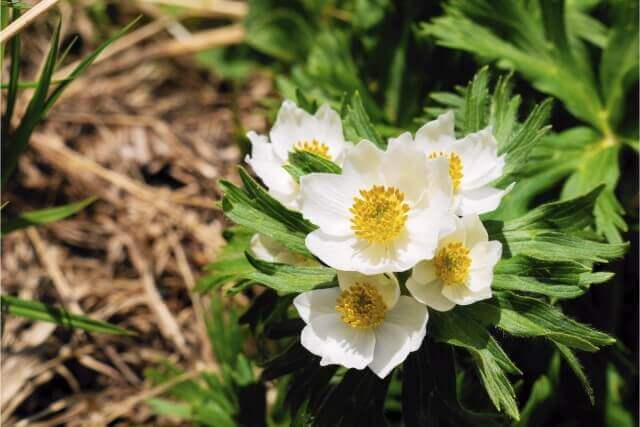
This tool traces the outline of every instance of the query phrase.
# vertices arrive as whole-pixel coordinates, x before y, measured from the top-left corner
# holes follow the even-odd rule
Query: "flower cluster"
[[[318,228],[307,235],[305,242],[308,249],[319,261],[337,270],[339,287],[306,291],[295,298],[294,305],[306,325],[301,334],[301,345],[321,358],[321,365],[335,364],[358,369],[368,367],[380,377],[385,377],[412,352],[419,348],[425,336],[429,308],[440,311],[490,298],[494,267],[501,257],[502,247],[498,241],[491,241],[478,215],[495,210],[510,187],[503,190],[491,187],[491,183],[502,176],[505,163],[504,156],[498,156],[498,145],[489,128],[456,140],[453,113],[449,112],[422,126],[414,136],[407,132],[389,140],[385,151],[365,139],[353,144],[344,139],[340,116],[325,104],[313,115],[285,100],[268,137],[249,132],[253,152],[246,160],[268,188],[270,194],[286,206],[299,212]],[[341,166],[341,173],[312,173],[301,176],[298,183],[285,169],[290,152],[307,151]],[[265,236],[255,235],[250,246],[254,255],[265,260],[297,264],[306,262]],[[400,285],[395,273],[411,270],[404,286]]]

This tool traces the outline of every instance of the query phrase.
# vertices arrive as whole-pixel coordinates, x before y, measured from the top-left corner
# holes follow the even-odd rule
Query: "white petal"
[[[428,319],[428,311],[426,307],[409,296],[401,296],[396,306],[386,314],[384,322],[402,327],[406,331],[408,331],[411,342],[411,347],[410,351],[416,351],[421,345],[426,333],[426,327]]]
[[[496,168],[498,164],[498,158],[497,151],[498,147],[497,142],[493,136],[490,127],[478,132],[470,134],[457,142],[456,147],[456,152],[461,159],[463,167],[463,175],[461,187],[462,188],[484,177]]]
[[[316,317],[329,314],[336,314],[336,303],[337,299],[340,294],[340,289],[336,287],[332,288],[320,289],[305,292],[298,295],[294,298],[293,303],[302,319],[307,323]]]
[[[502,244],[498,241],[486,241],[484,242],[479,242],[472,246],[469,254],[472,260],[471,266],[471,270],[484,269],[488,269],[493,270],[494,266],[500,259],[502,255]]]
[[[274,147],[274,152],[283,162],[287,161],[289,153],[297,142],[304,141],[310,141],[314,139],[315,125],[315,119],[308,113],[289,100],[285,100],[282,105],[279,111],[275,122],[270,132],[270,139]]]
[[[342,124],[339,114],[326,104],[322,104],[314,115],[315,125],[314,138],[320,142],[326,144],[329,148],[329,152],[332,158],[336,163],[341,164],[344,157],[344,151],[347,146],[344,140]]]
[[[408,134],[403,134],[399,138],[391,140],[380,166],[384,181],[383,183],[387,186],[396,188],[403,192],[405,196],[405,200],[411,204],[415,204],[419,202],[426,188],[426,184],[430,177],[427,168],[427,159],[423,152],[419,150],[406,136]]]
[[[300,178],[300,200],[301,210],[304,217],[319,227],[326,233],[337,236],[344,236],[352,233],[351,229],[349,209],[352,205],[359,188],[359,182],[353,177],[335,174],[319,173],[311,173]]]
[[[479,292],[490,288],[493,280],[493,273],[492,269],[488,268],[484,268],[480,269],[472,270],[469,273],[469,277],[468,281],[466,285],[469,289],[474,292]]]
[[[311,252],[327,265],[338,270],[355,271],[368,275],[409,270],[418,260],[418,256],[407,251],[409,247],[405,238],[403,250],[399,251],[392,245],[370,245],[363,241],[358,239],[353,236],[339,237],[329,235],[319,229],[306,236],[305,243]],[[408,252],[409,256],[405,257]]]
[[[412,273],[412,277],[416,280],[421,283],[429,283],[437,278],[437,273],[434,264],[432,260],[426,260],[420,262],[413,268]]]
[[[390,138],[388,141],[388,146],[399,143],[405,144],[409,144],[413,145],[415,143],[414,142],[413,138],[409,132],[405,132],[394,138]]]
[[[468,305],[478,301],[491,298],[492,295],[490,287],[483,288],[477,291],[472,290],[464,284],[459,284],[457,285],[448,285],[443,288],[443,295],[450,300],[460,305]]]
[[[269,144],[265,136],[257,134],[251,130],[247,135],[252,145],[252,155],[245,158],[245,160],[252,168],[256,174],[263,182],[272,194],[285,195],[296,195],[298,186],[291,176],[282,168],[283,162],[274,155],[272,144]]]
[[[375,335],[376,343],[372,361],[369,363],[369,367],[375,374],[381,378],[385,378],[396,366],[403,362],[412,350],[412,341],[407,331],[401,327],[385,322],[375,330]]]
[[[467,215],[461,219],[462,225],[465,231],[465,240],[464,240],[466,247],[471,248],[478,243],[488,241],[488,235],[486,230],[478,215]]]
[[[350,149],[346,156],[342,169],[344,175],[355,175],[360,176],[362,181],[371,182],[379,181],[378,177],[384,152],[369,141],[363,140]]]
[[[439,152],[442,151],[450,151],[447,146],[455,141],[454,126],[454,115],[452,111],[448,111],[437,118],[437,119],[423,125],[416,133],[415,140],[419,147],[427,154],[433,151]]]
[[[312,353],[321,357],[320,365],[338,364],[348,368],[363,369],[372,361],[375,344],[375,334],[370,330],[365,330],[349,327],[342,322],[338,314],[332,314],[315,317],[303,330],[301,336],[301,344]]]
[[[447,211],[451,209],[453,204],[453,188],[451,178],[449,172],[449,164],[448,159],[442,157],[428,160],[427,165],[427,190],[425,194],[428,194],[428,202],[429,206],[436,208],[442,211]]]
[[[406,245],[396,244],[396,248],[400,253],[398,256],[413,260],[411,267],[421,260],[426,259],[431,259],[435,254],[438,246],[438,242],[441,236],[448,234],[455,230],[456,218],[452,213],[444,213],[433,208],[415,212],[410,215],[406,223],[407,235]]]
[[[471,177],[465,180],[464,176],[460,184],[460,189],[465,190],[470,190],[482,187],[483,186],[489,185],[495,180],[499,178],[503,175],[505,164],[505,156],[501,156],[496,159],[494,166],[490,169],[483,175],[476,177]]]
[[[502,198],[505,195],[512,189],[514,184],[512,184],[504,190],[497,189],[489,187],[482,187],[478,189],[466,191],[460,191],[458,194],[460,201],[456,211],[456,214],[463,216],[474,214],[481,214],[493,211],[499,206]]]
[[[374,286],[380,293],[388,309],[393,308],[396,304],[400,295],[400,288],[397,280],[394,274],[390,273],[371,275],[366,275],[356,272],[338,271],[337,274],[339,284],[341,289],[345,290],[357,283],[368,283]]]
[[[456,217],[454,221],[455,223],[455,228],[452,232],[448,233],[441,238],[438,247],[440,248],[451,243],[455,242],[459,242],[465,244],[466,238],[466,230],[462,221],[462,220]]]
[[[419,282],[416,277],[412,276],[407,280],[406,285],[407,288],[413,297],[418,301],[438,311],[447,311],[452,309],[456,304],[443,295],[443,284],[440,279],[436,278],[428,282]]]

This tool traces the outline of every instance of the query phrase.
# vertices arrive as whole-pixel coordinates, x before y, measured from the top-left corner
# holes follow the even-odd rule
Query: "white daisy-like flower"
[[[422,261],[414,267],[411,277],[407,280],[406,285],[412,296],[422,303],[438,311],[448,311],[456,305],[468,305],[481,300],[491,298],[492,294],[491,288],[494,267],[501,257],[503,247],[499,241],[489,241],[487,233],[482,223],[477,215],[470,215],[457,220],[457,226],[454,232],[446,236],[440,240],[434,259]]]
[[[418,350],[425,336],[428,317],[427,308],[410,297],[401,295],[397,280],[393,274],[382,274],[371,276],[350,272],[338,272],[339,288],[313,290],[298,295],[294,300],[294,305],[306,325],[301,334],[301,344],[312,353],[321,357],[320,365],[338,364],[348,368],[362,369],[368,367],[381,378],[385,377],[412,352]]]
[[[342,165],[346,149],[351,145],[344,138],[340,116],[326,104],[322,105],[313,115],[298,107],[293,101],[285,100],[278,113],[276,121],[268,136],[260,135],[253,131],[248,132],[247,136],[252,144],[252,154],[247,156],[245,160],[266,185],[271,195],[286,206],[292,209],[298,209],[298,201],[299,185],[283,167],[288,161],[288,154],[293,151],[307,151]]]
[[[437,159],[427,168],[427,158],[417,150],[415,144],[398,141],[391,142],[384,152],[368,141],[362,141],[349,151],[346,155],[341,174],[312,173],[301,177],[301,210],[304,217],[320,228],[307,235],[305,242],[310,251],[326,264],[338,270],[359,272],[369,274],[408,270],[421,260],[432,258],[440,235],[454,230],[454,216],[451,211],[452,187],[446,159]]]
[[[422,152],[431,160],[445,158],[449,160],[449,172],[453,183],[454,197],[453,201],[456,214],[462,216],[491,212],[498,207],[503,196],[511,190],[513,184],[504,190],[491,187],[491,182],[502,176],[505,164],[505,156],[498,156],[498,144],[492,133],[491,127],[475,133],[470,134],[460,140],[456,140],[454,132],[454,113],[450,111],[425,124],[416,132],[415,142]],[[404,133],[397,138],[407,141],[412,139],[410,133]]]
[[[298,254],[290,250],[275,240],[263,234],[256,234],[252,236],[249,247],[251,253],[258,259],[269,262],[282,263],[293,265],[315,265],[317,262],[300,254]]]

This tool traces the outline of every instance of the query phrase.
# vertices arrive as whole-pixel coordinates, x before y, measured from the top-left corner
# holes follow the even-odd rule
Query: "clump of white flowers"
[[[498,156],[498,145],[489,128],[460,139],[455,139],[453,113],[449,112],[422,126],[413,138],[409,132],[390,139],[386,151],[365,140],[352,144],[344,139],[339,114],[323,104],[313,116],[286,100],[268,137],[249,132],[254,151],[247,160],[275,198],[291,209],[297,210],[318,228],[307,235],[305,243],[309,251],[323,263],[337,270],[339,287],[304,292],[295,298],[294,304],[305,324],[301,338],[304,347],[321,358],[321,365],[335,364],[357,369],[368,367],[382,379],[411,352],[419,348],[425,336],[429,307],[440,311],[490,298],[494,267],[501,257],[502,247],[498,241],[491,241],[478,215],[495,210],[511,187],[503,190],[492,187],[491,183],[502,176],[505,163],[504,156]],[[341,174],[313,173],[301,176],[298,184],[285,169],[289,153],[296,150],[307,151],[342,166]],[[299,262],[287,250],[257,235],[252,241],[251,250],[262,259],[293,264]],[[412,270],[403,295],[395,273]]]

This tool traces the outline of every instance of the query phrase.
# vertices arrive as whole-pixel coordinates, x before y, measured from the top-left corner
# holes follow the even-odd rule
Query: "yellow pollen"
[[[299,141],[295,143],[293,149],[296,151],[303,151],[311,153],[323,158],[327,160],[332,160],[329,151],[329,147],[325,144],[314,139],[311,141]]]
[[[368,283],[357,283],[342,292],[336,302],[336,309],[341,315],[342,322],[354,328],[361,329],[375,328],[383,322],[387,309],[387,307],[381,295],[375,287]]]
[[[431,152],[428,157],[430,159],[434,159],[440,157],[446,157],[449,161],[449,172],[452,182],[454,192],[459,188],[463,175],[462,171],[463,167],[462,162],[459,156],[455,153],[435,152]]]
[[[356,237],[363,239],[371,243],[386,243],[397,237],[403,230],[406,222],[409,209],[409,205],[404,202],[404,194],[397,188],[381,186],[374,186],[367,190],[359,190],[360,197],[354,197],[354,203],[350,209],[351,215],[351,228],[355,233]]]
[[[471,260],[469,256],[469,250],[460,242],[452,242],[439,249],[434,259],[435,268],[438,276],[447,286],[465,283],[468,277]]]

